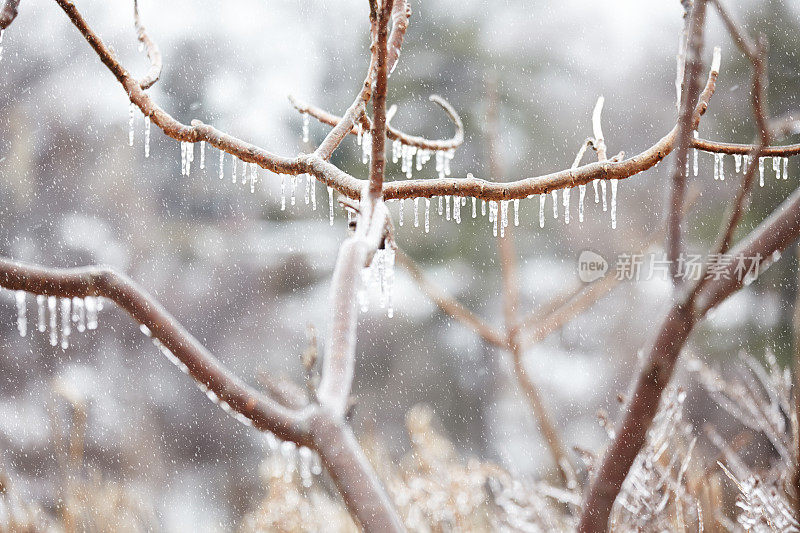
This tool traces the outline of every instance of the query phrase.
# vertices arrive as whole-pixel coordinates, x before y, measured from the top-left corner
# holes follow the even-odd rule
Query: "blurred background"
[[[197,150],[190,177],[180,176],[180,145],[153,128],[149,158],[144,157],[142,116],[136,113],[134,147],[128,147],[128,104],[123,91],[54,2],[25,0],[15,23],[3,35],[0,81],[0,255],[53,267],[109,263],[144,286],[223,362],[253,384],[259,371],[301,379],[300,355],[308,345],[307,326],[316,326],[323,346],[329,281],[338,247],[346,235],[346,214],[337,207],[334,224],[329,226],[326,188],[316,186],[317,211],[305,204],[301,186],[296,205],[280,210],[280,177],[261,171],[257,191],[218,178],[218,151],[207,149],[205,170],[200,170]],[[448,118],[427,100],[435,92],[450,101],[464,119],[466,141],[452,160],[453,176],[489,177],[485,124],[487,79],[497,82],[500,152],[508,181],[568,168],[583,140],[591,134],[591,111],[598,96],[605,96],[603,122],[609,153],[636,154],[666,134],[675,123],[675,58],[682,17],[680,2],[619,0],[607,2],[443,1],[416,2],[399,65],[391,77],[389,101],[399,107],[392,124],[409,133],[443,139],[453,134]],[[163,357],[125,313],[107,304],[96,330],[73,335],[70,348],[51,347],[45,333],[16,334],[14,294],[0,290],[0,467],[26,496],[57,508],[60,484],[58,428],[68,425],[75,402],[86,407],[84,463],[99,476],[139,490],[155,525],[164,530],[232,530],[257,502],[263,486],[258,468],[268,448],[265,437],[227,417]],[[142,20],[164,55],[163,77],[150,92],[159,104],[184,123],[196,118],[281,155],[313,150],[329,129],[311,120],[309,144],[301,142],[301,117],[288,105],[288,93],[341,115],[362,83],[368,60],[368,22],[366,1],[140,0]],[[511,358],[438,310],[398,265],[392,319],[375,302],[360,318],[354,425],[358,434],[375,433],[396,457],[409,447],[403,418],[412,405],[427,404],[462,454],[496,461],[519,475],[552,476],[549,454],[511,372]],[[526,351],[525,362],[569,445],[598,452],[607,441],[596,412],[617,413],[617,394],[626,391],[637,361],[668,301],[669,283],[659,278],[624,283],[568,325]],[[619,184],[617,230],[588,193],[585,222],[579,223],[574,192],[569,225],[552,218],[549,197],[545,229],[538,226],[538,199],[522,201],[519,228],[513,228],[520,263],[521,311],[535,310],[578,288],[577,257],[584,250],[596,251],[613,265],[619,254],[640,252],[649,235],[660,227],[672,160]],[[466,216],[460,226],[432,212],[430,234],[411,224],[412,202],[405,202],[405,226],[396,228],[399,247],[423,266],[426,275],[490,323],[502,326],[502,297],[497,245],[486,219]],[[759,357],[772,350],[783,365],[792,358],[791,323],[797,275],[793,252],[715,312],[696,333],[687,351],[711,364],[730,365],[742,349]],[[731,4],[740,20],[769,37],[769,106],[773,117],[797,110],[800,85],[800,4],[772,0]],[[718,88],[699,130],[704,138],[747,143],[753,136],[749,96],[749,66],[722,29],[715,13],[710,13],[705,61],[714,45],[723,47]],[[712,180],[713,156],[700,154],[700,175],[691,182],[699,194],[688,222],[687,247],[704,254],[734,191],[733,158],[726,159],[726,181]],[[77,7],[132,73],[143,74],[149,64],[136,39],[130,1],[83,0]],[[788,181],[776,181],[768,163],[766,186],[756,189],[742,232],[754,227],[797,186],[800,168],[790,159]],[[681,374],[690,396],[686,403],[692,423],[700,426],[721,416]],[[334,162],[358,178],[368,175],[353,137],[336,152]],[[435,177],[432,161],[414,177]],[[389,179],[403,179],[398,164],[389,166]]]

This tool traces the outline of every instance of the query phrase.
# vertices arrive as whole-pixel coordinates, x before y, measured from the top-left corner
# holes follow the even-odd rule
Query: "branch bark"
[[[0,32],[10,26],[18,14],[18,6],[21,0],[5,0],[2,9],[0,12]]]

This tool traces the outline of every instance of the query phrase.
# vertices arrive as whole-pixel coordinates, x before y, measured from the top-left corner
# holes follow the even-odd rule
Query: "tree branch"
[[[0,11],[0,32],[10,26],[18,14],[18,6],[21,0],[5,0],[2,8]]]
[[[683,96],[678,123],[677,144],[671,191],[667,211],[667,234],[666,247],[671,277],[674,285],[679,285],[678,258],[682,251],[681,236],[681,223],[687,176],[687,161],[693,132],[696,127],[693,120],[694,111],[700,92],[700,75],[702,67],[703,29],[705,21],[706,0],[695,0],[692,5],[689,17],[689,30],[687,43],[687,61],[686,68],[687,76],[684,82]]]
[[[150,68],[145,76],[138,81],[140,86],[144,91],[154,85],[159,79],[162,69],[162,57],[159,49],[155,42],[150,37],[140,19],[138,4],[138,0],[134,0],[134,21],[138,39],[144,46],[151,64]]]
[[[394,0],[383,0],[378,17],[377,36],[373,45],[376,57],[375,88],[373,99],[373,122],[371,131],[372,141],[372,147],[368,192],[371,198],[370,205],[382,196],[382,189],[386,162],[385,153],[386,131],[386,103],[388,84],[388,67],[387,63],[389,22]]]

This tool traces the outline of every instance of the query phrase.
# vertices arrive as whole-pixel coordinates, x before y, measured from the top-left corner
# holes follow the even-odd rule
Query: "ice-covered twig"
[[[144,26],[141,22],[139,13],[138,0],[134,0],[134,21],[138,39],[145,49],[151,64],[147,74],[139,80],[139,84],[142,89],[147,89],[154,85],[159,79],[162,69],[162,57],[159,49],[156,43],[151,39]]]

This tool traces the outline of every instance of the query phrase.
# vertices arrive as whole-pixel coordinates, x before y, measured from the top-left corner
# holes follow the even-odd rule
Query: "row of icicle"
[[[93,297],[79,298],[59,298],[55,296],[36,295],[36,329],[42,333],[47,333],[51,346],[59,346],[59,332],[61,349],[66,350],[69,346],[69,340],[74,325],[78,332],[96,329],[98,324],[98,313],[103,307],[102,298]],[[26,336],[29,331],[27,293],[21,290],[15,292],[15,298],[17,314],[17,330],[22,337]]]
[[[317,210],[316,179],[310,175],[291,175],[281,174],[281,211],[286,210],[288,204],[295,207],[298,187],[304,187],[304,203],[311,206],[313,210]],[[392,142],[392,158],[395,163],[400,162],[402,172],[411,179],[413,169],[421,170],[430,159],[432,151],[403,144],[398,139]],[[481,214],[486,217],[488,203],[489,223],[493,225],[493,233],[503,236],[508,225],[508,203],[513,202],[515,225],[519,225],[519,215],[520,199],[497,201],[481,201]],[[232,183],[249,184],[250,192],[255,192],[259,167],[256,163],[243,161],[231,154],[228,172]],[[444,215],[446,219],[460,223],[462,219],[461,210],[469,202],[466,197],[438,196],[438,215]],[[440,179],[451,175],[451,162],[454,156],[454,150],[435,151],[435,169]],[[190,176],[195,156],[194,142],[180,142],[181,164],[181,176]],[[595,203],[602,203],[603,211],[609,211],[606,180],[595,180],[593,184]],[[369,132],[363,132],[359,123],[357,141],[362,148],[362,162],[369,163],[371,156],[371,136]],[[425,203],[424,226],[426,232],[430,231],[430,198],[414,198],[414,226],[419,227],[419,204],[421,200]],[[610,216],[612,228],[616,228],[618,180],[611,180]],[[561,205],[565,224],[570,222],[570,189],[565,187],[562,191]],[[578,218],[580,223],[584,221],[586,185],[579,185]],[[131,103],[129,113],[129,145],[134,145],[136,106]],[[329,223],[333,225],[335,209],[334,189],[327,185]],[[144,144],[145,157],[149,157],[150,128],[151,124],[149,117],[145,117]],[[224,181],[226,173],[226,152],[219,151],[218,177]],[[309,114],[303,113],[302,139],[306,144],[309,140],[310,128]],[[539,227],[544,227],[546,194],[539,194]],[[206,169],[206,141],[199,141],[200,169]],[[557,191],[552,191],[553,217],[557,219],[559,211],[559,200]],[[403,227],[404,201],[399,199],[399,224]],[[476,198],[472,197],[472,219],[477,217]],[[472,173],[467,173],[467,179],[473,178]]]
[[[780,156],[776,157],[772,157],[772,169],[777,180],[788,180],[788,157]],[[746,173],[753,163],[753,159],[751,155],[733,154],[735,173]],[[725,181],[724,154],[720,153],[713,153],[714,159],[714,165],[713,176],[714,180]],[[760,157],[757,162],[759,174],[759,185],[764,188],[765,182],[765,161],[768,157]],[[692,170],[694,177],[698,176],[699,171],[698,152],[701,150],[693,149]],[[689,162],[687,158],[687,174],[688,172]],[[695,131],[693,136],[698,137],[698,133]]]

